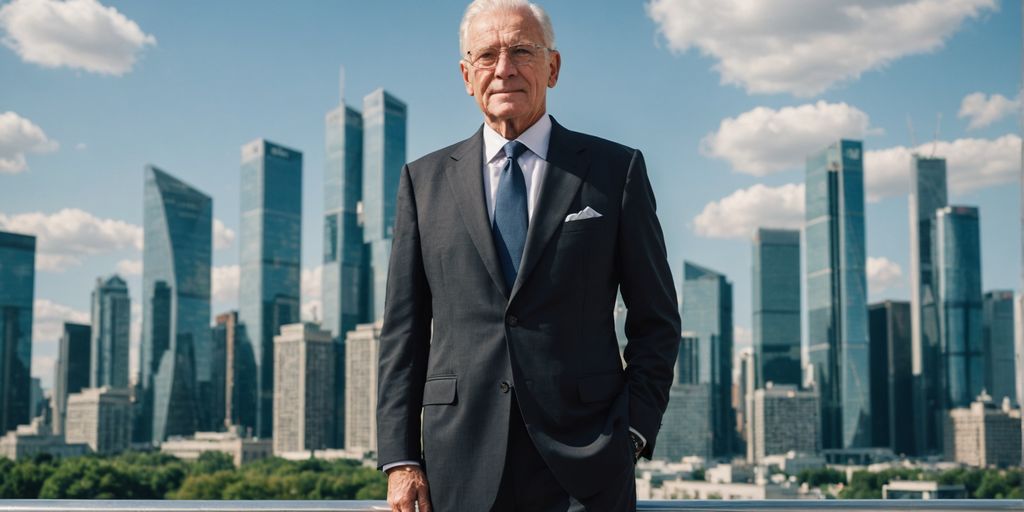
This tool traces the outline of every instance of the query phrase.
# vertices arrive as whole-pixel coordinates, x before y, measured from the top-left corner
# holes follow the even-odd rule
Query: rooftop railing
[[[116,500],[0,500],[0,512],[92,512],[101,511],[124,512],[364,512],[391,510],[383,501],[262,501]],[[943,511],[1024,511],[1024,501],[1020,500],[758,500],[754,501],[736,500],[732,501],[712,500],[666,501],[639,501],[638,512],[672,512],[711,511],[736,512],[838,510],[849,512],[888,511],[911,511],[920,512]]]

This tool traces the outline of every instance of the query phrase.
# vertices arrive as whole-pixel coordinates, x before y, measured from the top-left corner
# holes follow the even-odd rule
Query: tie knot
[[[517,140],[513,140],[505,144],[503,148],[506,156],[510,159],[518,159],[523,153],[527,148],[525,145]]]

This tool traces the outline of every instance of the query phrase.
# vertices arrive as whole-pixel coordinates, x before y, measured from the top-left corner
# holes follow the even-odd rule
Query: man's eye
[[[511,54],[515,57],[524,58],[528,58],[533,56],[534,54],[533,48],[526,46],[518,46],[510,49]]]
[[[478,61],[486,62],[490,62],[496,60],[497,52],[493,50],[486,50],[478,52],[477,57]]]

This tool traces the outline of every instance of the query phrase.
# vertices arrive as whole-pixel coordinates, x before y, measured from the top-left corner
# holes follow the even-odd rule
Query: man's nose
[[[499,52],[498,59],[495,68],[495,76],[503,79],[516,75],[518,71],[508,51]]]

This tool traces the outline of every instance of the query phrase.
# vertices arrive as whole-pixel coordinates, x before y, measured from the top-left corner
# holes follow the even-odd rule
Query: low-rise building
[[[883,499],[967,499],[966,488],[961,484],[942,485],[934,481],[900,481],[896,480],[884,485],[882,491]]]
[[[66,409],[65,439],[70,444],[80,443],[87,444],[93,452],[104,454],[115,454],[128,449],[131,443],[132,407],[129,390],[125,388],[112,388],[107,386],[99,388],[88,388],[68,396]]]
[[[67,444],[63,435],[56,435],[52,434],[50,427],[42,421],[43,417],[34,418],[31,424],[18,426],[16,430],[7,432],[0,440],[0,454],[12,460],[30,458],[41,453],[46,453],[60,458],[79,456],[89,453],[89,447],[85,444]]]
[[[974,467],[1006,467],[1019,465],[1021,461],[1021,410],[1011,408],[1009,399],[1004,400],[1001,407],[996,405],[986,393],[982,393],[968,408],[960,408],[949,410],[945,435],[944,451],[947,459]]]
[[[212,451],[218,451],[232,455],[236,467],[244,464],[273,456],[273,448],[271,439],[245,438],[240,435],[238,427],[233,427],[229,432],[197,432],[193,437],[183,438],[173,438],[161,444],[160,451],[187,460],[196,460],[203,452]]]

